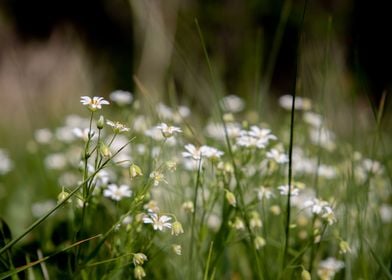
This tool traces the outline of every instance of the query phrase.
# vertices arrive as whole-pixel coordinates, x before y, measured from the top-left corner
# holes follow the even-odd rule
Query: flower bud
[[[184,231],[181,223],[177,221],[176,221],[172,223],[172,235],[176,235],[176,236],[180,234],[184,233]]]
[[[236,207],[236,200],[235,196],[232,192],[228,191],[226,191],[226,198],[228,202],[231,206]]]
[[[129,171],[131,179],[132,179],[136,177],[144,175],[143,174],[141,168],[137,165],[135,164],[133,162],[129,168]]]
[[[258,237],[255,237],[254,242],[255,249],[258,250],[265,246],[266,244],[266,242],[264,238],[260,236],[256,236]]]
[[[104,119],[105,118],[101,115],[98,120],[97,123],[97,127],[99,130],[103,129],[105,123]]]
[[[173,244],[172,247],[174,253],[178,255],[181,255],[182,253],[182,249],[181,245],[175,244]]]
[[[68,192],[64,191],[64,187],[63,187],[61,192],[60,193],[57,197],[57,200],[58,204],[59,204],[67,198],[69,194]],[[68,202],[70,203],[71,201],[69,198]]]
[[[100,144],[100,152],[103,157],[111,157],[112,155],[112,154],[108,146],[102,142]]]
[[[134,277],[139,280],[145,277],[146,275],[146,274],[142,266],[139,265],[135,267],[134,272]]]
[[[310,272],[304,269],[303,268],[301,275],[301,279],[304,280],[311,280],[311,276]]]
[[[144,262],[148,260],[146,255],[142,253],[137,253],[135,254],[134,254],[133,258],[133,262],[135,266],[142,265],[143,265]]]

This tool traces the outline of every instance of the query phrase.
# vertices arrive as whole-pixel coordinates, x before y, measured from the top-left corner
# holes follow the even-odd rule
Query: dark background
[[[81,39],[87,51],[90,61],[93,65],[97,58],[104,61],[114,69],[116,74],[111,81],[113,88],[134,89],[134,84],[130,74],[135,71],[134,32],[131,9],[127,1],[94,0],[80,1],[74,0],[42,1],[14,0],[2,0],[0,6],[3,15],[12,27],[18,39],[25,43],[48,40],[52,33],[59,28],[67,28],[73,30]],[[355,81],[357,94],[369,97],[374,104],[378,103],[383,92],[389,92],[392,84],[392,44],[390,38],[391,22],[390,18],[391,4],[387,1],[339,1],[309,1],[305,21],[304,30],[316,34],[320,32],[320,38],[325,38],[325,28],[319,26],[328,17],[333,17],[333,39],[343,45],[345,50],[345,63]],[[179,40],[187,40],[187,34],[181,33],[181,24],[192,18],[198,18],[205,34],[208,48],[211,52],[218,52],[226,62],[223,78],[229,87],[238,83],[242,54],[247,51],[247,46],[256,38],[252,35],[245,40],[242,34],[257,34],[261,30],[264,39],[259,58],[261,69],[265,68],[285,1],[269,0],[242,1],[238,0],[224,1],[208,1],[204,0],[192,2],[181,9],[178,21],[179,27],[176,35]],[[289,91],[294,78],[296,51],[303,1],[292,1],[292,9],[286,25],[271,81],[272,91],[280,95]]]

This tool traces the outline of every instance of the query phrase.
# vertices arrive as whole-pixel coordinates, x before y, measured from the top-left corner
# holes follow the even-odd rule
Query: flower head
[[[279,190],[281,195],[288,195],[289,193],[289,186],[287,185],[282,185],[278,187]],[[299,189],[294,187],[294,185],[291,185],[290,190],[290,195],[293,196],[297,196],[299,193]]]
[[[129,131],[129,127],[128,129],[125,125],[118,122],[113,122],[109,120],[107,120],[106,123],[110,126],[111,126],[113,130],[116,134]]]
[[[115,90],[117,91],[113,91],[109,96],[112,101],[116,103],[120,106],[131,104],[133,100],[133,96],[130,92],[122,90]]]
[[[162,135],[166,138],[168,138],[172,137],[175,133],[179,133],[183,131],[178,127],[174,126],[170,126],[165,123],[162,123],[159,125],[155,127],[157,128],[161,131]]]
[[[139,265],[143,265],[144,262],[148,260],[146,255],[142,253],[135,253],[133,257],[133,262],[135,266]]]
[[[102,105],[109,105],[110,103],[102,97],[96,97],[96,96],[92,98],[88,96],[82,96],[80,101],[83,105],[87,106],[89,110],[93,112],[98,110],[102,108]]]
[[[123,198],[126,197],[130,197],[132,193],[132,192],[127,185],[122,185],[118,186],[115,184],[109,184],[107,189],[105,189],[103,194],[104,194],[105,197],[108,197],[114,200],[119,201]]]
[[[170,229],[171,227],[172,229],[172,225],[169,221],[171,220],[171,217],[164,215],[159,216],[159,215],[153,212],[149,212],[148,215],[143,218],[143,223],[148,224],[152,224],[154,230],[157,230],[162,231],[166,228]]]

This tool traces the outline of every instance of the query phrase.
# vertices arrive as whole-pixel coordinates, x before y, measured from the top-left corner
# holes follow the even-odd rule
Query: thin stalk
[[[197,201],[198,191],[200,183],[200,179],[202,160],[202,155],[200,155],[200,156],[197,175],[196,179],[196,183],[194,197],[193,203],[194,207],[193,206],[194,210],[192,214],[191,227],[191,235],[189,247],[189,261],[192,262],[193,256],[193,245],[195,230],[195,221],[196,217]],[[190,275],[190,279],[194,279],[193,270],[191,265],[190,271],[189,269]]]
[[[303,27],[306,9],[307,7],[307,0],[304,1],[304,6],[302,15],[301,24],[299,31],[299,37],[297,49],[296,66],[294,83],[293,88],[293,94],[291,112],[290,130],[289,153],[288,176],[288,193],[286,205],[285,235],[283,256],[282,267],[282,272],[286,266],[288,255],[288,249],[290,237],[290,230],[291,208],[291,198],[292,176],[292,159],[294,136],[294,131],[295,103],[297,91],[297,87],[300,57],[300,46],[302,38]]]

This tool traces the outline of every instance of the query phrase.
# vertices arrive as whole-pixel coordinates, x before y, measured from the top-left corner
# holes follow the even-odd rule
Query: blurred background
[[[217,85],[222,94],[235,94],[244,98],[252,109],[265,118],[273,121],[278,97],[293,92],[294,81],[298,79],[298,94],[314,100],[315,109],[333,120],[333,128],[349,139],[364,135],[375,128],[374,114],[384,93],[386,100],[382,125],[386,134],[390,127],[389,93],[392,85],[392,44],[389,38],[390,23],[389,18],[390,5],[383,1],[370,5],[368,1],[340,0],[308,1],[303,28],[300,24],[305,1],[295,0],[234,0],[222,1],[168,0],[164,1],[150,0],[88,0],[84,1],[68,0],[49,1],[1,0],[0,6],[0,147],[8,150],[19,173],[19,184],[29,189],[28,170],[21,170],[27,143],[37,128],[57,126],[65,115],[82,111],[78,98],[83,95],[105,96],[117,89],[128,90],[139,96],[141,86],[150,102],[157,100],[169,101],[170,93],[199,112],[209,112],[213,87],[195,20],[199,23],[216,77]],[[7,197],[4,185],[0,199]],[[299,45],[300,29],[303,36]]]

